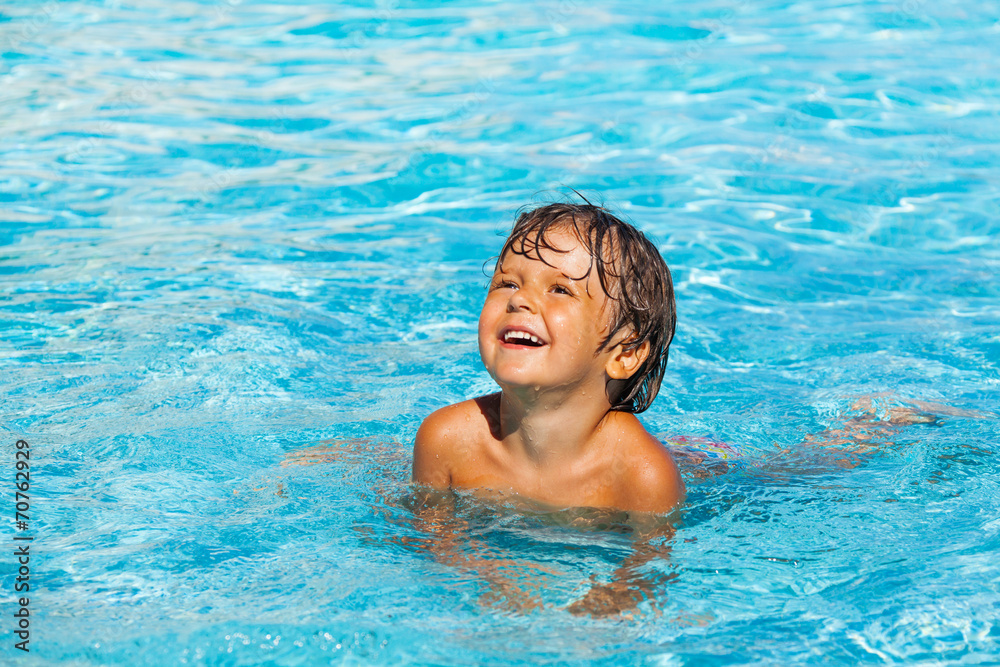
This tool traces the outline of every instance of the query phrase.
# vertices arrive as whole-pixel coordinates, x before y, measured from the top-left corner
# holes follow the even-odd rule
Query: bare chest
[[[505,453],[499,446],[481,445],[467,448],[451,470],[451,487],[472,490],[488,497],[501,498],[522,497],[555,507],[616,507],[621,505],[620,485],[616,477],[613,463],[609,460],[605,466],[599,459],[580,461],[560,466],[536,466],[525,463]]]

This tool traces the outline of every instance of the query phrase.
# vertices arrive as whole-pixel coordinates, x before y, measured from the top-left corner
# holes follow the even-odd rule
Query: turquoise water
[[[0,11],[0,434],[4,442],[6,536],[32,534],[31,653],[14,649],[14,557],[0,556],[0,657],[37,665],[614,663],[623,664],[995,664],[1000,654],[1000,476],[997,411],[1000,393],[1000,87],[998,2],[602,2],[331,3],[266,1],[108,2],[19,2]],[[476,322],[486,280],[482,271],[520,205],[564,193],[566,186],[597,194],[655,238],[674,273],[680,321],[663,389],[643,420],[652,433],[716,438],[744,452],[728,469],[684,464],[690,492],[667,556],[644,566],[658,587],[629,619],[576,617],[565,609],[631,552],[628,534],[570,529],[554,518],[460,500],[458,537],[468,552],[507,562],[512,575],[540,589],[545,607],[522,611],[494,597],[478,573],[436,561],[413,511],[408,484],[410,447],[420,419],[438,407],[492,390],[476,352]],[[806,436],[843,425],[857,396],[887,392],[881,408],[903,401],[933,402],[967,412],[887,433],[858,451],[802,444]],[[30,530],[14,527],[14,442],[31,443]],[[313,466],[281,465],[322,441]]]

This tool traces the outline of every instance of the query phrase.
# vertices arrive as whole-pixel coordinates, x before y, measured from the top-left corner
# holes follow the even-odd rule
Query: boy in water
[[[483,363],[502,391],[440,409],[426,418],[416,435],[413,463],[413,481],[437,489],[468,489],[502,497],[517,496],[550,506],[612,508],[633,512],[663,514],[678,506],[685,494],[680,472],[665,447],[644,429],[634,414],[647,409],[659,391],[676,322],[672,281],[667,266],[655,246],[640,232],[599,206],[555,203],[522,213],[501,250],[479,320],[479,348]]]

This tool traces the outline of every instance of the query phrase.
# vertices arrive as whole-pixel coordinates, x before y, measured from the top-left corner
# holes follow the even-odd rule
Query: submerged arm
[[[675,533],[674,527],[665,517],[652,515],[640,515],[632,520],[635,530],[632,551],[621,562],[612,574],[610,583],[598,583],[592,575],[592,587],[584,597],[569,605],[568,611],[576,615],[588,615],[599,617],[628,613],[646,599],[654,598],[661,585],[673,576],[648,574],[640,571],[643,566],[656,559],[669,560],[671,548],[670,543]]]
[[[542,580],[533,573],[558,574],[553,571],[534,563],[490,556],[488,548],[481,541],[471,538],[468,523],[457,515],[455,509],[455,497],[451,492],[444,493],[430,489],[416,489],[414,495],[415,503],[416,525],[428,537],[418,540],[406,540],[432,555],[438,562],[453,567],[473,572],[490,586],[489,590],[481,596],[480,601],[489,604],[499,603],[516,611],[526,611],[544,606],[539,596]]]

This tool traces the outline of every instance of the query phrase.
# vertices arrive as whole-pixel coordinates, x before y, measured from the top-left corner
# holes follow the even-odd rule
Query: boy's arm
[[[643,601],[663,594],[662,587],[666,580],[676,575],[660,575],[641,572],[641,568],[653,559],[669,560],[671,542],[675,533],[672,523],[662,516],[638,513],[629,518],[635,532],[632,552],[619,565],[612,574],[609,583],[598,583],[592,575],[592,587],[585,596],[569,605],[566,610],[575,615],[589,615],[595,617],[603,617],[623,614],[627,616]]]
[[[636,492],[636,499],[631,505],[632,509],[657,515],[663,515],[679,507],[683,500],[686,492],[685,486],[678,468],[669,453],[657,442],[657,449],[661,450],[634,469],[631,483]]]
[[[626,474],[623,476],[625,497],[624,507],[632,511],[660,515],[670,512],[678,507],[683,501],[686,490],[679,470],[672,456],[663,444],[649,433],[635,419],[633,432],[627,435],[636,445],[625,465]]]
[[[448,444],[451,420],[448,407],[437,411],[428,416],[421,425],[416,435],[413,453],[412,482],[436,489],[446,489],[450,487],[451,479],[448,462],[450,458]]]
[[[579,615],[587,614],[597,617],[629,613],[645,599],[657,597],[664,575],[646,574],[640,569],[652,559],[668,559],[674,531],[673,523],[674,513],[684,499],[685,487],[678,468],[666,448],[640,426],[636,419],[626,431],[636,447],[624,463],[627,472],[623,477],[625,488],[623,503],[629,510],[629,521],[634,531],[633,551],[617,566],[608,583],[598,583],[595,579],[588,593],[567,608],[571,613]]]
[[[415,491],[413,507],[417,526],[426,536],[415,538],[406,535],[400,538],[405,544],[417,547],[431,554],[439,563],[473,572],[490,585],[488,590],[479,597],[482,604],[499,604],[509,609],[524,612],[544,606],[539,593],[543,581],[532,575],[540,571],[556,574],[540,564],[496,557],[495,552],[475,539],[466,521],[456,514],[454,494],[424,489]],[[415,464],[414,480],[417,481]]]

